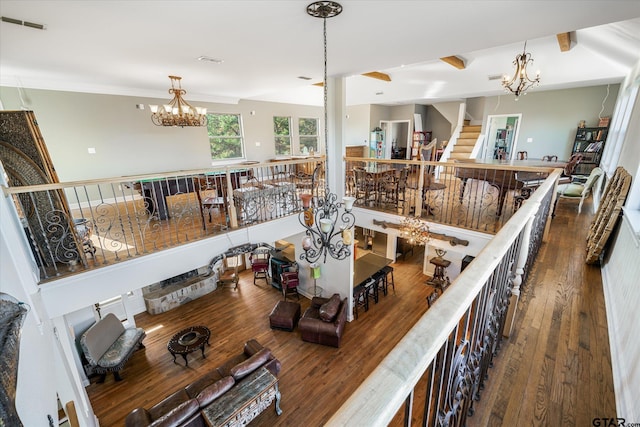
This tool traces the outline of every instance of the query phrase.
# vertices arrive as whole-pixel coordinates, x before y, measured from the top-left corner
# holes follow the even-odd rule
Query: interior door
[[[412,136],[409,130],[411,124],[410,120],[380,120],[380,127],[384,130],[385,136],[385,152],[384,159],[391,159],[391,155],[393,147],[404,148],[405,153],[410,153],[411,139]],[[405,158],[409,158],[405,154]]]

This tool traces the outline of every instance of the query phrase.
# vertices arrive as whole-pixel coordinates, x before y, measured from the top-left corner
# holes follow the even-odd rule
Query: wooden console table
[[[281,395],[278,388],[278,379],[264,367],[255,371],[208,406],[202,410],[203,416],[209,427],[220,427],[244,426],[256,417],[275,400],[275,409],[277,416],[282,413],[279,404]]]

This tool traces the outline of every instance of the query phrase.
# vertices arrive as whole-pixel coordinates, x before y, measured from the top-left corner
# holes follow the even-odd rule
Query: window
[[[318,119],[314,118],[299,118],[298,123],[298,131],[300,142],[300,149],[303,153],[318,152]]]
[[[274,127],[275,149],[275,155],[292,155],[291,144],[291,117],[280,117],[276,116],[274,119]]]
[[[212,160],[223,160],[244,158],[244,145],[241,118],[239,114],[219,114],[211,113],[207,115],[208,122],[207,126]]]

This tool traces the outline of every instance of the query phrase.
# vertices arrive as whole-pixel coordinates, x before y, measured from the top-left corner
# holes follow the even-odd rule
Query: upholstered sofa
[[[242,380],[258,369],[264,367],[275,376],[279,374],[281,366],[280,361],[273,356],[270,350],[253,339],[245,343],[242,353],[232,357],[216,368],[211,370],[193,382],[171,394],[158,403],[148,409],[138,407],[128,414],[125,421],[126,427],[137,427],[141,426],[166,427],[170,426],[191,427],[206,426],[201,410],[228,391],[242,382]]]
[[[313,297],[310,306],[304,313],[298,323],[298,328],[304,341],[337,347],[339,347],[344,328],[347,320],[347,298],[340,300],[340,295],[336,293],[330,298]]]
[[[120,378],[119,372],[130,357],[137,348],[143,347],[142,342],[146,335],[144,330],[140,328],[125,328],[120,320],[113,313],[109,313],[85,331],[80,338],[80,345],[88,364],[86,368],[88,374],[96,373],[101,374],[100,382],[104,381],[105,374],[112,371],[117,382]]]

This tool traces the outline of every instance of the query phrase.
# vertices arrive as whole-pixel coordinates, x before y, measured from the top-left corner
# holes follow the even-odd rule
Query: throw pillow
[[[234,377],[228,376],[221,379],[210,385],[200,392],[196,398],[200,406],[203,407],[209,404],[218,397],[225,393],[228,390],[235,384]]]
[[[339,307],[341,302],[339,294],[336,293],[325,303],[319,307],[319,313],[320,319],[326,322],[331,322],[334,318],[338,312]]]
[[[230,371],[230,375],[237,381],[246,376],[261,366],[268,361],[271,356],[271,351],[267,348],[263,348],[252,356],[244,361],[234,366]]]

